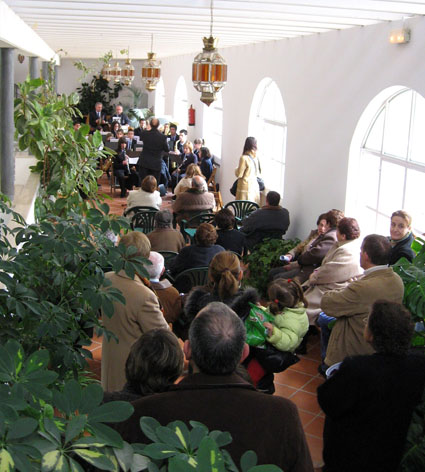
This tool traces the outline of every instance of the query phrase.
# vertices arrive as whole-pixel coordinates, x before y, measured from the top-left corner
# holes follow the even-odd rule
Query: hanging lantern
[[[135,75],[135,69],[133,65],[131,63],[131,59],[127,58],[127,59],[123,68],[122,67],[121,75],[123,83],[125,86],[129,86],[133,82]]]
[[[101,76],[106,80],[109,82],[110,81],[112,77],[111,72],[112,68],[110,64],[108,62],[106,65],[105,63],[101,71]]]
[[[141,72],[141,76],[143,81],[144,81],[146,90],[150,92],[155,90],[157,84],[160,78],[161,71],[160,67],[162,62],[156,59],[156,54],[152,52],[148,53],[148,58],[144,62]]]
[[[120,82],[122,76],[121,75],[121,67],[119,66],[119,62],[117,61],[114,66],[111,69],[110,75],[113,80],[117,83]]]
[[[227,81],[227,64],[221,55],[217,52],[216,45],[218,40],[212,36],[213,18],[213,0],[211,0],[211,13],[210,36],[209,38],[204,37],[203,40],[204,45],[203,52],[199,53],[195,58],[192,65],[192,81],[195,89],[202,93],[200,100],[208,106],[216,100],[216,93],[223,88]]]

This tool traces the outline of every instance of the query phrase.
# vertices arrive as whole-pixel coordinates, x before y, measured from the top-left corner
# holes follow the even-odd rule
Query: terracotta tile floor
[[[320,342],[318,336],[313,336],[309,342],[307,354],[299,356],[301,360],[284,372],[275,375],[275,394],[289,399],[297,405],[302,424],[304,429],[316,472],[321,470],[322,460],[324,416],[317,402],[316,388],[324,381],[317,371],[320,360]],[[90,349],[94,359],[89,361],[90,368],[96,377],[100,379],[102,349],[101,344],[101,339],[95,336]],[[106,200],[111,209],[111,213],[121,215],[126,205],[126,199],[117,198],[120,191],[116,191],[116,198]],[[100,181],[102,186],[99,190],[103,193],[110,195],[109,183],[105,174]],[[171,206],[170,195],[164,198],[163,208]]]

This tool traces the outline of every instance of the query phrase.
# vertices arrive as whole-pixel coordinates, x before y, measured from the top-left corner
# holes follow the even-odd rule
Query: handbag
[[[260,192],[264,190],[265,190],[265,186],[264,181],[261,177],[257,177],[257,180],[259,187]]]
[[[234,196],[236,196],[238,180],[240,179],[236,179],[233,184],[231,188],[230,189],[230,193]]]

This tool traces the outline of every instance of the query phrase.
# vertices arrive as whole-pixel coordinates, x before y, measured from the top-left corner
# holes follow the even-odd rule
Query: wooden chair
[[[217,210],[219,210],[223,207],[223,203],[220,191],[218,190],[218,186],[215,179],[216,174],[217,170],[217,166],[213,166],[213,170],[210,177],[207,182],[208,191],[212,192],[214,195],[216,203]]]
[[[200,267],[186,270],[177,275],[175,279],[173,284],[176,289],[181,293],[188,293],[193,287],[198,286],[206,285],[208,281],[208,267]]]

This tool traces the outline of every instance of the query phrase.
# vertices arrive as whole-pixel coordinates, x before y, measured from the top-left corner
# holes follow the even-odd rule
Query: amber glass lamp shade
[[[101,76],[106,80],[109,82],[110,81],[112,77],[111,72],[112,68],[110,64],[108,63],[109,64],[104,64],[104,65],[101,72]]]
[[[123,68],[122,69],[121,73],[122,81],[125,86],[130,86],[133,81],[135,77],[135,69],[133,65],[131,63],[131,59],[127,59]]]
[[[192,81],[195,89],[202,93],[200,100],[208,106],[216,100],[216,93],[223,88],[227,81],[227,65],[224,59],[217,51],[216,46],[217,40],[211,36],[208,38],[203,38],[204,45],[203,52],[197,55],[194,60],[192,66]]]
[[[119,62],[116,62],[114,66],[114,67],[111,68],[111,72],[110,74],[112,79],[116,82],[120,82],[121,80],[121,67],[119,66]]]
[[[144,62],[141,72],[141,77],[145,84],[146,91],[154,91],[159,80],[161,75],[161,71],[160,67],[161,65],[161,61],[157,60],[155,53],[148,53],[148,57]]]

